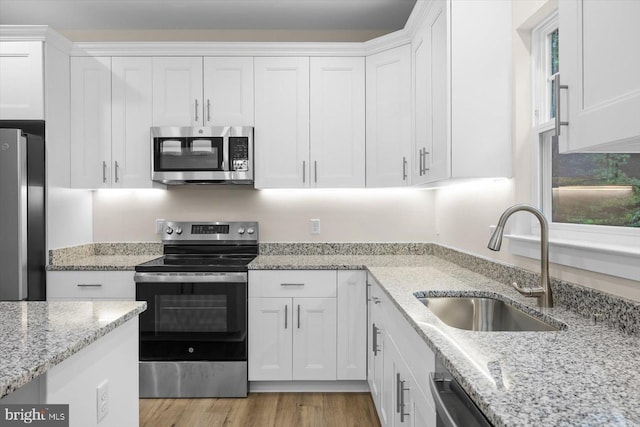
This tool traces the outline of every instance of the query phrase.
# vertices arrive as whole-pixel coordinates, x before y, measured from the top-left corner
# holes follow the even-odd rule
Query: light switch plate
[[[156,234],[162,234],[165,221],[164,219],[156,219],[156,231],[155,229]]]

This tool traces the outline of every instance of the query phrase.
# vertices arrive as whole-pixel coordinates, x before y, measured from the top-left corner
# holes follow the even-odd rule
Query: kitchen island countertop
[[[24,301],[22,302],[0,302],[0,399],[16,390],[105,335],[146,310],[146,303],[133,301],[69,302]]]
[[[559,304],[549,309],[536,308],[534,299],[524,297],[508,286],[438,257],[430,255],[398,256],[284,255],[270,255],[257,257],[249,266],[249,270],[278,269],[368,269],[411,326],[437,355],[492,423],[497,426],[517,426],[526,425],[563,426],[640,425],[640,398],[637,393],[640,388],[640,337],[625,333],[578,314]],[[490,296],[505,300],[541,317],[562,329],[557,332],[476,332],[461,330],[445,325],[414,296],[417,291],[432,296],[459,295]]]

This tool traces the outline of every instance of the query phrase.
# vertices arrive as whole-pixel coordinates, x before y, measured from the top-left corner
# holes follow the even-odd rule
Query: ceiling
[[[321,31],[325,32],[374,31],[385,33],[401,29],[407,21],[416,0],[0,0],[0,24],[17,25],[48,25],[59,31],[136,31],[233,30]]]

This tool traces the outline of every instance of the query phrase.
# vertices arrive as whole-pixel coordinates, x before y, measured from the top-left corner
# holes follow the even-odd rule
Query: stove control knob
[[[250,234],[250,235],[255,233],[255,229],[250,227],[250,228],[247,229],[247,233]]]
[[[242,235],[243,234],[245,233],[245,228],[243,227],[239,227],[238,229],[238,233]]]
[[[172,234],[174,230],[170,227],[167,227],[165,231],[166,233],[170,235]]]
[[[194,348],[193,347],[189,347],[188,350],[189,353],[193,353],[194,352]]]
[[[175,232],[176,232],[177,235],[181,235],[183,231],[180,227],[178,227]]]

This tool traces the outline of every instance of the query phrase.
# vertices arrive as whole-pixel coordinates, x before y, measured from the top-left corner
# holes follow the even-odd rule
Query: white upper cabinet
[[[310,58],[310,121],[310,187],[337,188],[341,187],[362,188],[365,184],[365,74],[363,57],[341,58]]]
[[[24,42],[2,41],[0,45],[0,120],[44,120],[44,108],[43,43],[38,41]]]
[[[113,57],[112,62],[112,143],[111,148],[112,164],[111,187],[138,188],[152,187],[152,182],[150,178],[150,128],[152,124],[152,59],[148,57]]]
[[[70,95],[71,113],[71,186],[77,188],[109,188],[111,184],[111,58],[97,57],[73,57],[71,61],[70,73],[71,77]]]
[[[255,188],[300,188],[309,186],[309,57],[261,57],[255,59],[255,128],[254,132],[256,167]]]
[[[433,0],[423,25],[412,42],[414,114],[414,133],[412,155],[412,184],[422,184],[449,177],[450,170],[449,128],[447,111],[448,99],[447,92],[448,73],[447,36],[447,13],[445,0]]]
[[[204,112],[203,118],[205,125],[220,126],[237,126],[241,125],[250,126],[254,124],[253,57],[204,57],[204,96],[203,100]]]
[[[253,126],[253,57],[153,57],[153,126],[212,126],[216,125],[235,126],[242,125]]]
[[[640,2],[625,0],[563,0],[559,2],[560,48],[560,66],[561,84],[569,87],[561,92],[561,97],[568,97],[568,111],[563,111],[561,121],[567,121],[569,126],[561,126],[561,151],[640,152]]]
[[[203,122],[203,57],[153,57],[153,126],[201,126]]]
[[[511,101],[512,93],[511,74],[512,70],[511,55],[511,2],[500,0],[475,1],[433,0],[426,9],[422,26],[412,43],[414,66],[413,80],[414,84],[414,139],[412,184],[440,183],[446,180],[454,180],[511,176]]]
[[[366,57],[366,137],[367,141],[366,158],[367,173],[366,180],[366,187],[394,187],[408,185],[410,170],[411,116],[411,48],[409,44]]]
[[[102,57],[73,57],[71,63],[71,185],[75,188],[149,188],[153,186],[150,176],[150,138],[149,129],[151,125],[152,99],[151,87],[152,73],[151,58],[121,57],[108,58]]]

